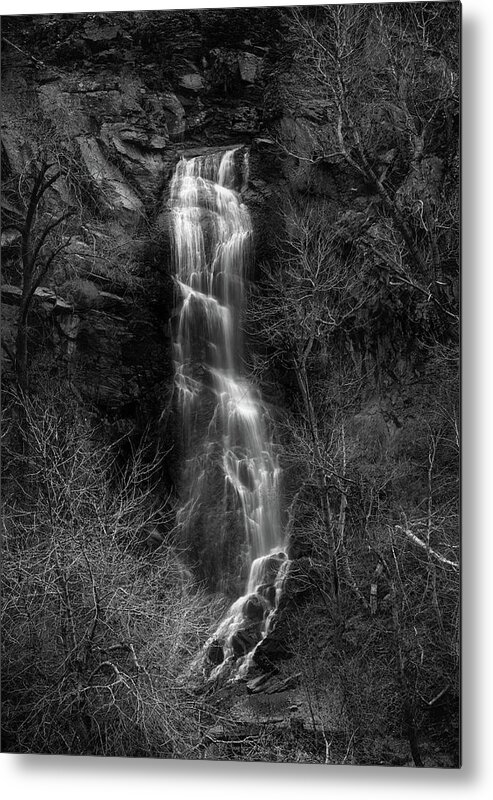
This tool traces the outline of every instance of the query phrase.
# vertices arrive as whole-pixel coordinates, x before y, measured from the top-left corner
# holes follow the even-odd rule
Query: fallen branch
[[[451,686],[448,683],[438,694],[429,701],[428,701],[421,695],[419,695],[420,698],[425,705],[431,708],[433,706],[444,696]]]
[[[410,540],[423,549],[430,555],[437,559],[441,563],[445,565],[450,566],[455,569],[459,569],[459,563],[448,559],[438,553],[434,550],[426,543],[409,530],[397,525],[395,528],[405,534]]]
[[[30,59],[37,68],[42,69],[47,69],[51,70],[57,74],[61,77],[68,74],[67,70],[62,70],[57,67],[53,65],[49,65],[43,61],[37,58],[20,47],[5,37],[2,36],[2,41],[6,44],[14,48],[20,53]]]

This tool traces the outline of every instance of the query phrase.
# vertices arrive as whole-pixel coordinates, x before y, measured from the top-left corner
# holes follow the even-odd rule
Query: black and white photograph
[[[3,754],[219,762],[260,762],[279,765],[457,770],[462,766],[461,611],[461,3],[419,2],[280,5],[79,11],[2,14],[1,21],[2,496],[1,749]]]

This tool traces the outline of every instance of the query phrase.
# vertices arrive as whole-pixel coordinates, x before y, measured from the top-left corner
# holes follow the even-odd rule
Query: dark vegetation
[[[356,761],[366,761],[369,731],[405,732],[416,766],[424,764],[418,739],[438,730],[429,720],[439,708],[445,722],[438,736],[457,737],[458,661],[458,252],[457,176],[458,152],[456,6],[399,6],[294,10],[287,29],[295,44],[288,85],[291,114],[304,110],[304,119],[281,123],[278,135],[295,175],[295,190],[279,198],[286,227],[277,258],[265,264],[252,314],[267,356],[255,361],[260,381],[265,373],[284,373],[285,392],[280,412],[286,496],[291,530],[309,539],[325,582],[327,602],[341,636],[329,655],[343,686],[352,728],[352,746],[363,749]],[[337,205],[320,196],[320,166],[345,169],[354,185]]]
[[[32,296],[39,286],[56,290],[83,315],[104,290],[130,300],[143,316],[147,291],[157,317],[169,317],[172,305],[168,239],[156,230],[151,210],[134,235],[125,238],[114,220],[110,222],[62,127],[46,121],[39,109],[24,110],[26,137],[34,144],[28,167],[18,174],[3,153],[4,281],[21,289],[15,340],[3,340],[3,482],[2,749],[9,751],[198,758],[457,766],[459,762],[459,96],[459,6],[454,2],[309,8],[9,18],[2,21],[2,36],[26,55],[34,70],[122,64],[138,71],[152,65],[171,87],[179,68],[220,49],[208,66],[211,96],[228,99],[239,84],[233,57],[248,32],[251,51],[266,54],[261,89],[240,89],[249,98],[261,96],[266,155],[252,147],[252,165],[267,165],[272,176],[268,213],[275,233],[258,251],[257,278],[244,324],[251,347],[246,366],[273,407],[281,465],[287,541],[310,561],[310,600],[291,620],[289,673],[300,675],[299,693],[308,709],[309,725],[249,724],[226,739],[206,733],[230,714],[221,694],[206,698],[193,692],[186,670],[220,618],[226,598],[211,595],[197,579],[175,529],[177,463],[173,443],[173,395],[168,340],[163,336],[162,372],[140,378],[147,395],[124,414],[101,396],[85,396],[69,352],[42,338]],[[77,249],[87,245],[89,228],[103,243],[90,270],[81,268]],[[70,189],[69,198],[54,189],[61,175]],[[263,200],[250,188],[262,219]]]

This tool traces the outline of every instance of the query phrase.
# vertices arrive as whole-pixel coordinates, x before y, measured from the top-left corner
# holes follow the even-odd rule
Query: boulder
[[[313,583],[317,578],[311,559],[305,557],[297,560],[285,561],[282,565],[277,582],[279,597],[277,606],[268,618],[265,634],[253,652],[251,657],[253,663],[264,671],[271,670],[277,662],[292,657],[292,645],[293,627],[297,612],[309,597],[312,591]]]
[[[242,609],[242,612],[245,618],[253,622],[260,622],[263,620],[265,607],[260,597],[252,593],[246,600]]]
[[[259,586],[264,584],[273,585],[275,582],[281,566],[287,557],[284,552],[280,551],[279,553],[263,556],[255,559],[251,567],[249,582],[249,588],[253,591]]]
[[[102,24],[97,20],[91,20],[84,25],[84,32],[81,37],[91,42],[100,42],[105,43],[113,40],[117,38],[121,32],[120,26],[112,24]]]
[[[194,92],[200,92],[204,87],[204,81],[201,75],[197,72],[183,74],[179,79],[179,86],[183,89]]]
[[[213,640],[209,645],[206,651],[206,655],[210,662],[215,666],[221,664],[224,660],[224,650],[221,644],[217,640]]]
[[[263,59],[249,52],[240,52],[238,55],[238,66],[241,78],[245,82],[252,85],[260,75],[263,61]]]
[[[259,641],[261,634],[259,625],[254,624],[237,631],[233,634],[230,640],[230,644],[234,657],[237,659],[245,655],[252,650]]]
[[[16,229],[8,229],[6,230],[2,230],[0,237],[0,244],[2,248],[8,248],[12,247],[19,246],[22,238],[22,234]]]
[[[275,603],[276,595],[276,590],[274,584],[264,584],[258,585],[256,590],[259,596],[265,599],[269,606],[273,607]]]

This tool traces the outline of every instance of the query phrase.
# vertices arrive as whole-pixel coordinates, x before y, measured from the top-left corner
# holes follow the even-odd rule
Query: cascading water
[[[237,149],[181,160],[177,166],[171,188],[175,270],[181,303],[174,346],[175,374],[183,426],[185,457],[183,500],[178,519],[185,533],[192,537],[203,509],[213,506],[214,524],[224,547],[235,533],[227,528],[234,516],[227,510],[232,508],[242,518],[243,540],[241,550],[249,571],[247,594],[230,608],[229,631],[234,619],[251,615],[258,622],[274,604],[274,586],[277,569],[272,571],[273,557],[278,567],[283,558],[279,508],[279,470],[270,439],[268,414],[257,391],[241,375],[242,346],[241,323],[252,230],[250,216],[240,198],[236,165],[242,151]],[[211,497],[211,474],[219,473],[220,477],[218,496]],[[246,166],[246,154],[244,150],[243,170]]]

